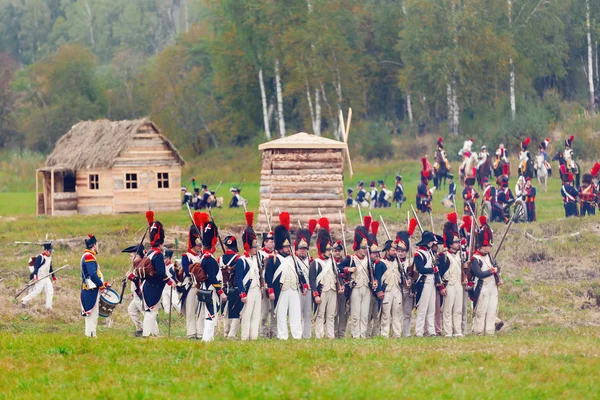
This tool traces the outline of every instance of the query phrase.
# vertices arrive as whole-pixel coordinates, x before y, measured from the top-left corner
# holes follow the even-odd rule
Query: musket
[[[401,275],[402,284],[409,288],[410,288],[410,284],[408,283],[410,278],[408,276],[404,268],[402,268],[402,265],[398,255],[396,253],[396,258],[398,263],[398,267],[400,271]],[[388,230],[382,215],[380,215],[380,220],[381,222],[387,237],[388,237],[388,240],[392,240],[391,236]]]
[[[14,298],[15,300],[24,292],[30,287],[40,281],[51,276],[57,272],[65,268],[69,267],[69,265],[67,264],[55,270],[40,278],[39,277],[37,281],[32,281],[27,284],[23,289],[16,294]],[[2,280],[4,279],[3,277]]]
[[[417,224],[421,232],[422,235],[424,231],[417,214],[412,204],[411,205],[411,209],[415,218],[417,222]],[[434,267],[437,263],[437,259],[434,255],[432,250],[428,248],[428,251],[432,259],[432,263]],[[438,272],[434,272],[434,276],[435,280],[441,284],[442,282],[441,276],[439,274],[439,270]]]
[[[346,256],[347,258],[346,242],[345,233],[345,229],[342,215],[341,210],[337,211],[339,212],[340,221],[342,237],[342,245],[345,258]]]
[[[169,308],[168,330],[168,337],[172,336],[171,335],[172,310],[172,306],[173,298],[172,296],[173,292],[173,286],[175,285],[171,285],[170,291]],[[178,239],[176,237],[175,240],[175,250],[174,254],[177,254],[178,243]],[[174,275],[176,275],[175,266],[175,264],[173,264],[173,271]],[[173,276],[173,280],[176,281],[176,276]]]
[[[290,243],[290,254],[294,263],[295,269],[298,279],[298,283],[301,289],[302,294],[304,292],[304,288],[303,286],[301,277],[305,276],[304,275],[299,265],[293,248],[293,244]],[[306,277],[305,280],[306,282]]]
[[[221,179],[220,181],[215,191],[214,190],[215,196],[221,186],[223,182]]]
[[[368,269],[371,288],[372,289],[373,282],[375,282],[374,277],[373,270],[371,266],[371,253],[370,248],[368,244],[368,238],[366,238],[367,240]],[[363,218],[361,208],[359,204],[357,204],[358,211],[359,211],[360,222],[362,225],[363,221]]]
[[[221,247],[223,253],[224,255],[226,251],[220,236],[219,230],[217,228],[216,230],[217,238]],[[212,214],[211,208],[208,208],[209,215],[214,225],[216,226],[216,224],[214,218]]]
[[[430,221],[432,229],[432,231],[435,235],[435,230],[434,223],[432,215],[432,210],[430,210],[429,213]]]
[[[263,202],[262,207],[263,211],[265,215],[269,231],[272,232],[272,229],[270,221],[269,216],[267,213],[266,208]]]
[[[120,295],[119,304],[122,304],[123,299],[125,290],[127,283],[127,277],[128,273],[126,273],[126,275],[122,280],[122,286]],[[150,226],[148,225],[136,249],[136,255],[139,253],[140,249],[143,245],[145,238],[148,233]],[[135,256],[134,256],[129,269],[127,272],[129,272],[133,271],[134,267]],[[139,296],[141,293],[139,286],[138,287],[136,283],[137,288],[136,292],[140,292],[138,294]],[[187,202],[186,204],[189,211],[189,205]]]
[[[243,184],[245,181],[245,177],[243,177],[239,185],[238,189],[241,191]]]
[[[202,229],[199,228],[196,224],[193,218],[189,204],[186,204],[188,212],[188,215],[199,237],[202,239],[203,235]]]

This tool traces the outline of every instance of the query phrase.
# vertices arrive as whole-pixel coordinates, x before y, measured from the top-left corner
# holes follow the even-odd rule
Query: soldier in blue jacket
[[[100,297],[110,285],[103,280],[103,276],[99,268],[96,256],[98,252],[98,247],[97,240],[91,233],[85,241],[86,250],[84,252],[81,261],[81,291],[80,296],[82,317],[85,317],[85,333],[87,337],[96,337],[97,322],[99,313],[98,302]]]

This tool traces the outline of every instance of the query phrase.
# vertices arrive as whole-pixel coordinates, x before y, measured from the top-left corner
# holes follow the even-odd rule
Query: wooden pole
[[[39,210],[40,212],[38,205],[39,201],[38,200],[38,193],[39,177],[39,173],[37,169],[36,171],[36,194],[35,198],[36,216],[39,216]]]
[[[350,176],[352,179],[353,175],[353,171],[351,161],[348,144],[347,140],[348,138],[348,134],[346,129],[344,125],[343,113],[340,109],[339,115],[340,125],[342,130],[344,142],[346,144],[345,151],[348,161]],[[348,117],[350,118],[351,114],[351,112],[350,112]]]
[[[51,196],[51,214],[49,215],[54,215],[54,183],[55,185],[54,178],[54,169],[52,169],[51,172],[51,192],[50,190]]]

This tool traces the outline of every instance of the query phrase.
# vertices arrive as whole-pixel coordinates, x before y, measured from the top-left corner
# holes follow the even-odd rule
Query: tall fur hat
[[[245,212],[246,225],[247,224],[242,233],[242,239],[244,250],[248,251],[252,248],[258,247],[257,236],[253,229],[254,216],[254,212]]]
[[[273,237],[275,244],[275,250],[280,250],[287,246],[291,246],[291,240],[289,231],[290,225],[290,218],[289,213],[285,212],[281,212],[279,215],[280,224],[275,227],[273,233]]]
[[[396,237],[395,243],[396,243],[398,249],[402,249],[408,251],[410,250],[410,236],[408,232],[409,231],[401,231],[397,232]]]
[[[584,173],[582,177],[582,183],[591,184],[593,179],[593,175],[590,173]]]
[[[439,137],[437,143],[438,148],[442,148],[442,149],[444,148],[443,143],[443,138],[441,137]]]
[[[318,222],[320,228],[317,232],[317,248],[319,257],[323,256],[327,250],[332,250],[332,239],[330,233],[330,229],[329,220],[326,218],[320,218]]]
[[[202,232],[202,244],[205,249],[210,249],[213,254],[216,249],[216,245],[218,238],[218,228],[214,221],[207,221],[204,225]]]
[[[569,148],[571,147],[574,140],[574,136],[572,135],[567,139],[566,139],[564,143],[566,148],[567,147]]]
[[[365,216],[363,220],[363,225],[360,225],[355,228],[353,250],[356,251],[360,248],[369,248],[368,238],[369,230],[371,225],[372,219],[370,216]]]
[[[154,247],[164,244],[164,229],[162,224],[154,219],[155,213],[150,210],[146,212],[146,216],[149,226],[149,237],[151,246]]]
[[[539,149],[542,150],[546,150],[547,147],[549,143],[549,139],[547,138],[545,138],[541,143],[540,141]]]
[[[189,229],[188,242],[188,252],[193,247],[202,245],[201,237],[201,233],[204,226],[209,220],[209,216],[207,213],[199,212],[194,212],[193,218],[194,224],[191,225]]]
[[[522,151],[527,150],[528,145],[530,144],[531,140],[528,136],[524,141],[521,142],[521,149]]]
[[[493,245],[493,233],[489,225],[486,222],[486,224],[482,226],[479,230],[477,234],[477,247],[479,248],[483,246],[489,246]]]
[[[371,253],[382,251],[379,247],[377,236],[378,230],[380,225],[378,221],[372,221],[371,226],[371,231],[367,236],[369,248]]]
[[[309,249],[311,242],[311,238],[315,230],[318,222],[314,219],[310,219],[308,222],[308,228],[302,228],[298,229],[294,243],[295,250],[302,249]]]
[[[443,227],[443,237],[444,245],[448,248],[450,247],[454,239],[454,236],[459,237],[458,228],[458,216],[456,212],[451,213],[447,214],[447,220]]]

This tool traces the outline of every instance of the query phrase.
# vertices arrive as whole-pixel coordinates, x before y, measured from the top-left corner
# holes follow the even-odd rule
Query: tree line
[[[544,137],[549,124],[560,120],[565,102],[595,113],[599,82],[598,63],[600,2],[589,0],[105,0],[0,0],[0,147],[19,147],[47,153],[76,121],[96,118],[125,119],[149,115],[179,146],[192,148],[197,155],[210,148],[253,143],[303,130],[340,139],[338,111],[352,106],[359,125],[355,135],[387,141],[406,132],[437,132],[450,135],[475,135],[509,141],[525,136]]]

